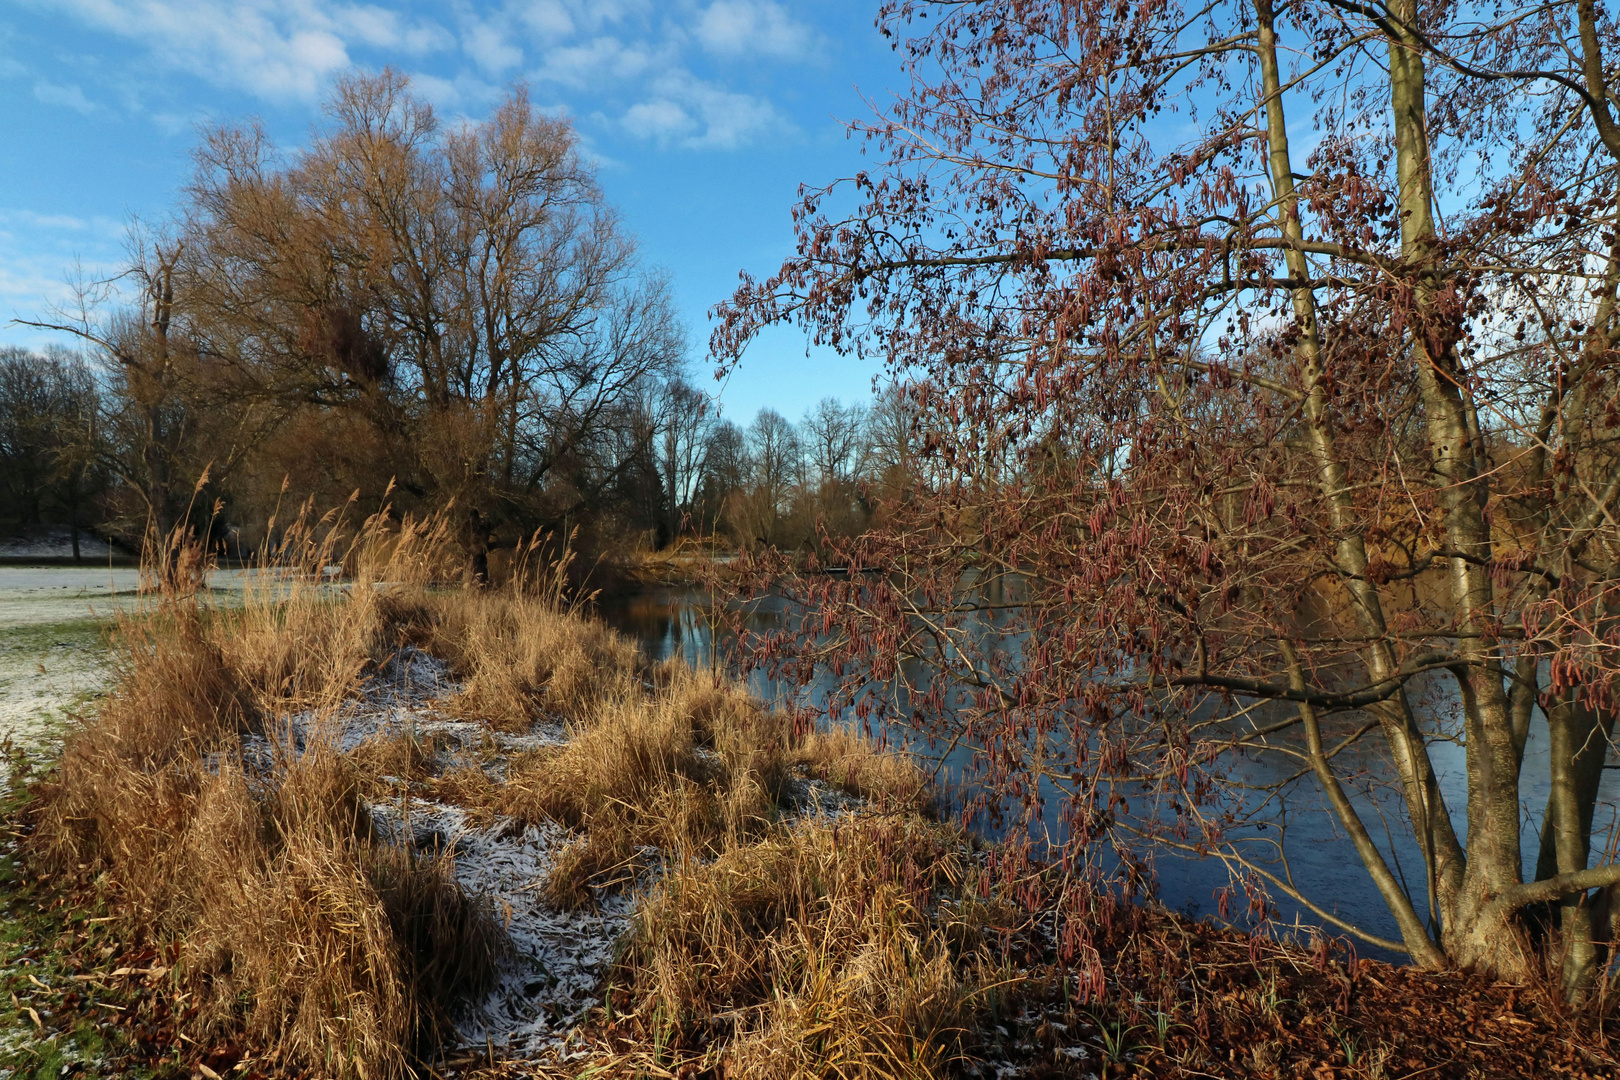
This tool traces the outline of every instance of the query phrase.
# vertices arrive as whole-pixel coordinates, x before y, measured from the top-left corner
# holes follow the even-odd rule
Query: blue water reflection
[[[1399,929],[1308,771],[1268,804],[1266,823],[1235,836],[1250,858],[1260,861],[1326,910],[1372,934],[1398,940]],[[602,603],[599,614],[611,625],[637,641],[652,660],[679,656],[698,667],[717,663],[717,627],[702,593],[687,589],[663,589]],[[1391,867],[1404,879],[1420,913],[1427,909],[1423,864],[1400,797],[1374,737],[1345,749],[1336,762],[1345,776],[1359,778],[1347,785],[1367,826]],[[1221,860],[1159,852],[1154,859],[1159,898],[1166,906],[1193,914],[1214,913],[1217,891],[1232,885],[1232,877]],[[1521,789],[1525,874],[1534,872],[1540,825],[1548,794],[1548,740],[1544,717],[1536,712],[1526,747]],[[1430,752],[1457,836],[1467,840],[1465,751],[1459,739],[1433,741]],[[940,780],[948,791],[959,787],[973,751],[966,746],[949,749],[907,728],[875,732],[879,737],[938,763]],[[1606,769],[1593,822],[1593,863],[1615,856],[1620,811],[1620,771]],[[1437,680],[1411,688],[1432,732],[1455,731],[1455,697],[1446,681]],[[1233,776],[1257,786],[1272,784],[1302,770],[1301,763],[1276,754],[1250,755],[1232,761]],[[782,685],[758,671],[749,676],[751,689],[766,701],[822,705],[826,684],[802,688]],[[1314,928],[1324,923],[1316,914],[1274,890],[1271,897],[1279,922]],[[1039,791],[1045,801],[1042,827],[1053,836],[1062,835],[1061,796],[1048,779]],[[767,602],[755,606],[745,618],[750,629],[767,632],[779,624],[780,612]],[[1401,956],[1359,943],[1360,954],[1400,962]],[[997,833],[995,824],[983,821],[984,832]]]

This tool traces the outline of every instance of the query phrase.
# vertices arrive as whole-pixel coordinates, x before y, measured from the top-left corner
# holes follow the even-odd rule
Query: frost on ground
[[[70,559],[74,557],[72,528],[62,525],[47,525],[33,529],[26,535],[0,537],[0,559]],[[99,559],[105,561],[110,555],[120,555],[107,542],[82,528],[79,532],[79,558],[90,560]]]
[[[469,896],[487,898],[506,931],[507,943],[495,986],[483,1000],[469,1003],[456,1021],[462,1047],[493,1048],[509,1056],[531,1055],[559,1045],[599,996],[599,985],[635,904],[631,890],[600,896],[593,910],[561,911],[542,900],[542,888],[557,854],[579,835],[556,824],[518,829],[503,819],[479,828],[463,809],[403,793],[368,805],[379,835],[430,854],[449,853],[456,879]],[[500,780],[509,753],[567,742],[563,725],[542,721],[523,734],[500,734],[481,724],[444,716],[437,703],[461,690],[442,661],[408,646],[372,680],[363,693],[328,715],[304,713],[286,717],[267,735],[244,738],[244,760],[264,774],[274,768],[275,744],[299,752],[317,739],[347,753],[371,739],[411,735],[440,747],[437,770],[476,764]]]
[[[80,708],[104,689],[110,674],[105,630],[119,613],[133,611],[138,603],[139,571],[132,567],[0,566],[0,736],[36,750],[59,730],[68,713]],[[245,576],[237,571],[215,571],[209,582],[223,603],[239,595]]]
[[[372,806],[373,817],[383,834],[425,850],[449,850],[457,880],[470,895],[489,898],[508,935],[508,951],[501,961],[496,984],[484,999],[469,1004],[457,1019],[457,1031],[463,1047],[492,1047],[514,1056],[534,1055],[557,1045],[599,999],[599,980],[614,956],[617,941],[627,927],[635,903],[632,893],[620,892],[600,897],[593,911],[558,911],[539,898],[556,854],[578,837],[569,830],[552,824],[515,831],[502,821],[481,829],[468,826],[465,813],[457,807],[414,801]]]
[[[463,808],[415,796],[402,781],[391,797],[368,804],[375,827],[382,837],[431,855],[448,854],[456,879],[469,896],[486,898],[508,937],[493,989],[481,1000],[468,1003],[456,1021],[461,1048],[490,1048],[507,1057],[526,1057],[557,1049],[600,997],[601,980],[630,921],[638,895],[652,884],[658,869],[645,871],[634,887],[598,893],[590,910],[560,910],[545,901],[543,887],[558,854],[581,835],[557,824],[519,828],[507,819],[478,824]],[[348,753],[368,740],[411,735],[436,748],[435,772],[474,765],[501,781],[511,753],[564,744],[570,736],[560,723],[542,720],[522,734],[497,733],[482,724],[445,716],[440,703],[462,689],[443,662],[414,647],[406,647],[356,696],[328,714],[303,713],[284,717],[264,736],[247,736],[242,747],[246,763],[267,778],[274,770],[278,746],[298,753],[315,741]],[[786,801],[796,813],[821,815],[848,812],[860,803],[817,780],[791,780]]]
[[[35,750],[59,729],[66,715],[103,689],[108,675],[104,630],[122,596],[131,595],[137,583],[136,571],[82,568],[0,567],[0,737]]]
[[[59,731],[68,714],[86,703],[104,688],[108,675],[107,655],[100,624],[88,621],[27,627],[0,627],[0,739],[9,738],[21,746],[37,749]]]

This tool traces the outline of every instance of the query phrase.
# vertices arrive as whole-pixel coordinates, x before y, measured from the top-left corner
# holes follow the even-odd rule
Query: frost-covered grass
[[[60,738],[68,714],[85,710],[106,688],[110,677],[108,635],[120,615],[133,613],[142,602],[138,569],[89,564],[82,566],[0,565],[0,738],[39,750]],[[210,574],[210,589],[201,599],[213,606],[238,604],[248,576],[237,570]]]
[[[803,734],[725,681],[645,660],[633,645],[598,623],[567,611],[550,585],[471,592],[434,585],[447,576],[445,536],[431,527],[392,531],[375,522],[359,533],[310,538],[224,599],[199,587],[209,570],[195,549],[174,549],[168,577],[116,612],[106,694],[65,723],[60,754],[18,817],[29,872],[78,884],[58,901],[109,907],[107,928],[125,947],[150,946],[172,960],[177,1046],[251,1046],[253,1060],[325,1075],[403,1077],[424,1060],[461,1046],[516,1057],[557,1051],[596,1005],[638,907],[663,878],[779,835],[787,819],[887,797],[895,813],[916,805],[922,783],[900,767],[871,768],[864,744]],[[61,637],[60,623],[36,622],[17,636],[19,654]],[[309,569],[342,564],[352,576],[340,585]],[[84,642],[100,629],[79,624]]]
[[[132,571],[101,568],[55,568],[0,566],[0,738],[39,750],[58,737],[68,714],[86,707],[105,686],[108,675],[107,631],[120,604],[131,601],[137,578]]]
[[[6,814],[0,856],[0,1078],[81,1075],[402,1077],[413,1071],[491,1077],[1063,1077],[1248,1074],[1373,1076],[1367,1062],[1441,1076],[1457,1046],[1481,1062],[1561,1054],[1613,1070],[1601,1029],[1534,1007],[1531,992],[1337,959],[1324,939],[1313,954],[1122,902],[1082,874],[1020,861],[925,815],[926,789],[914,767],[849,732],[802,732],[725,679],[647,660],[624,640],[541,590],[448,589],[440,535],[376,531],[342,557],[354,577],[344,586],[292,567],[237,578],[238,590],[199,594],[185,582],[117,609],[107,690],[65,721],[55,763]],[[0,632],[0,648],[63,672],[67,657],[103,648],[99,620],[60,613],[82,595]],[[1414,1001],[1452,1035],[1429,1048],[1389,1041]],[[300,565],[331,564],[317,543]]]
[[[106,638],[107,624],[92,617],[62,622],[0,626],[0,738],[8,737],[18,744],[38,748],[60,734],[69,714],[85,709],[103,688],[108,675]]]

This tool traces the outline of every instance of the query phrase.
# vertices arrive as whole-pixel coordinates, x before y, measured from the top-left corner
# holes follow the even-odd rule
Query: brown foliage
[[[726,366],[764,329],[791,320],[829,346],[880,357],[904,389],[920,447],[910,476],[880,496],[869,534],[817,553],[848,576],[797,574],[788,559],[762,557],[758,580],[802,618],[756,649],[762,668],[839,683],[826,708],[915,726],[970,755],[985,803],[1054,830],[1073,866],[1105,844],[1142,866],[1164,850],[1218,856],[1324,922],[1432,968],[1461,963],[1527,979],[1537,950],[1563,955],[1572,999],[1592,991],[1613,959],[1590,894],[1620,888],[1620,861],[1591,865],[1594,807],[1620,707],[1620,453],[1620,128],[1611,87],[1620,32],[1612,5],[1512,3],[1497,7],[1224,0],[1204,6],[890,1],[878,16],[911,81],[863,130],[876,163],[851,179],[804,191],[793,215],[798,249],[767,279],[745,279],[717,320],[710,351]],[[1311,801],[1333,817],[1399,931],[1384,936],[1336,913],[1287,867],[1280,806]],[[1526,874],[1524,792],[1547,787],[1536,869]],[[1467,757],[1464,791],[1441,780],[1456,745]],[[1311,152],[1289,146],[1307,113],[1316,126]],[[1551,753],[1524,752],[1539,711]],[[1257,793],[1245,760],[1274,763]],[[1389,806],[1357,793],[1388,782]],[[1386,845],[1382,821],[1410,826]]]

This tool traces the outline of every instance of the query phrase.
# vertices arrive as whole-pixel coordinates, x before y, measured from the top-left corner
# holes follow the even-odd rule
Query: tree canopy
[[[1205,3],[900,2],[879,17],[910,72],[910,88],[860,130],[876,160],[870,171],[806,193],[794,210],[799,250],[767,279],[747,279],[720,314],[710,350],[726,366],[765,325],[796,320],[820,343],[877,357],[907,386],[928,463],[839,559],[878,574],[776,579],[811,611],[798,633],[761,644],[760,658],[847,673],[829,707],[901,718],[975,750],[978,775],[1038,822],[1043,798],[1063,803],[1066,860],[1111,843],[1130,868],[1163,848],[1219,856],[1246,879],[1291,896],[1331,924],[1432,966],[1458,962],[1521,975],[1540,947],[1562,957],[1572,994],[1595,977],[1620,864],[1591,855],[1591,815],[1615,713],[1620,477],[1616,290],[1620,283],[1620,133],[1614,13],[1591,0],[1530,4],[1229,0]],[[1257,855],[1257,831],[1302,784],[1314,784],[1389,906],[1399,938],[1371,934],[1295,888],[1285,862]],[[1356,787],[1352,761],[1373,747],[1424,865],[1421,878],[1404,879]],[[1525,743],[1543,714],[1551,750],[1539,865],[1522,869]],[[1466,805],[1447,805],[1435,755],[1464,746]],[[1295,763],[1263,791],[1242,787],[1241,759],[1259,753]]]

